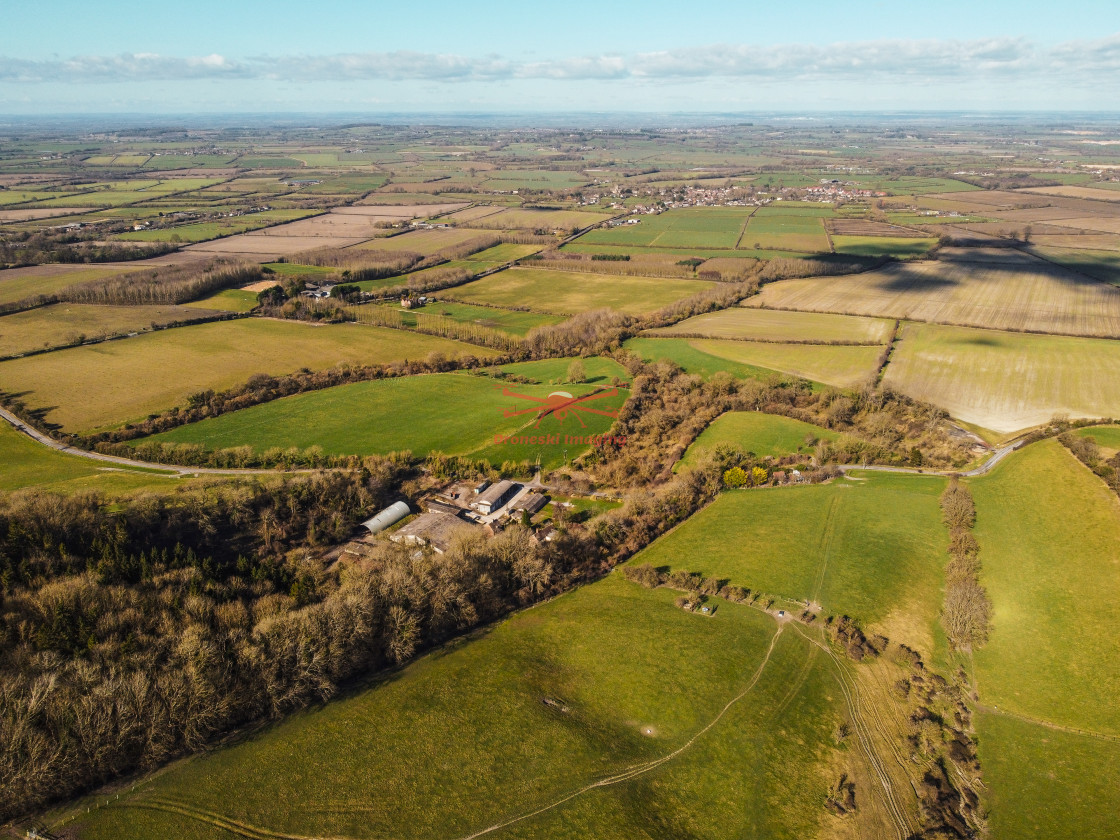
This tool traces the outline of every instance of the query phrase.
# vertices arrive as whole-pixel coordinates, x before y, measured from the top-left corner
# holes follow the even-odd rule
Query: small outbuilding
[[[404,501],[397,501],[369,519],[361,523],[361,527],[365,528],[372,534],[378,533],[409,515],[412,511]]]

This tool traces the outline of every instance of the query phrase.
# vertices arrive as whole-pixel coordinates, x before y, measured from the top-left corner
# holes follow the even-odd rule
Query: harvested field
[[[279,256],[290,256],[305,251],[323,248],[337,248],[350,246],[366,241],[367,237],[350,238],[319,236],[282,236],[276,235],[266,236],[255,234],[242,234],[199,244],[182,249],[178,254],[202,255],[206,258],[216,255],[233,255],[263,262],[275,260]]]
[[[929,206],[933,209],[989,209],[993,207],[1004,207],[1008,208],[1040,206],[1046,204],[1045,198],[1012,191],[992,190],[977,190],[957,193],[936,193],[924,197],[919,206]],[[943,201],[950,203],[940,208],[931,204],[930,199]]]
[[[924,255],[935,245],[937,240],[930,238],[874,236],[843,236],[837,235],[832,237],[833,250],[837,253],[874,257],[891,256],[901,258]]]
[[[518,208],[503,209],[499,214],[489,214],[484,217],[476,217],[476,226],[491,229],[537,229],[570,231],[586,227],[603,221],[611,215],[609,213],[565,210],[541,210]]]
[[[1057,414],[1091,418],[1120,416],[1120,343],[1106,340],[1037,335],[924,324],[906,324],[884,375],[884,386],[943,407],[958,419],[998,432],[1008,433],[1042,424]]]
[[[0,210],[0,222],[16,222],[76,214],[81,214],[87,211],[81,208],[57,207],[38,208],[15,210]]]
[[[492,351],[463,343],[395,330],[350,324],[322,326],[286,321],[247,319],[186,327],[0,363],[0,390],[23,394],[28,407],[46,409],[46,420],[72,432],[114,427],[183,403],[189,394],[208,389],[220,390],[240,384],[256,373],[282,375],[302,368],[325,369],[340,363],[365,364],[424,358],[435,350],[449,356],[469,354],[483,359],[493,355]]]
[[[1045,259],[1080,272],[1094,278],[1110,284],[1120,286],[1120,253],[1116,250],[1100,250],[1035,247],[1032,251]]]
[[[864,317],[761,309],[740,307],[700,315],[683,321],[667,328],[648,331],[652,335],[700,335],[713,338],[742,339],[795,342],[855,342],[873,344],[885,344],[889,339],[893,326],[893,321]]]
[[[506,208],[498,206],[488,205],[477,205],[456,211],[450,214],[446,217],[448,221],[453,221],[457,223],[468,222],[502,213]]]
[[[825,226],[832,235],[847,236],[861,236],[915,237],[924,238],[926,234],[907,227],[886,223],[860,219],[847,219],[838,218],[825,220]]]
[[[741,364],[773,370],[838,387],[858,387],[875,373],[883,348],[878,346],[851,346],[789,344],[728,340],[696,339],[688,341],[690,345],[701,352]]]
[[[608,307],[620,312],[633,313],[650,312],[693,294],[711,288],[710,282],[686,279],[634,277],[541,269],[512,268],[442,293],[440,297],[504,307],[520,307],[557,314],[570,314]]]
[[[145,331],[155,326],[205,319],[222,314],[217,307],[213,309],[182,306],[118,306],[63,303],[11,314],[0,317],[0,357],[14,355],[47,348],[74,344],[80,341]]]
[[[1114,190],[1072,185],[1059,185],[1061,186],[1038,187],[1030,187],[1017,191],[1022,193],[1052,195],[1101,201],[1120,202],[1120,190]]]
[[[1089,216],[1091,217],[1080,216],[1082,217],[1066,218],[1055,220],[1049,224],[1056,227],[1116,234],[1120,234],[1120,217]]]
[[[363,244],[361,248],[388,252],[395,251],[402,251],[418,253],[427,256],[447,248],[452,248],[472,242],[493,241],[497,238],[494,232],[467,228],[451,228],[447,229],[417,230],[386,238],[377,239]]]
[[[1032,243],[1036,245],[1060,248],[1080,248],[1101,250],[1120,251],[1120,236],[1116,235],[1097,233],[1076,235],[1072,233],[1060,235],[1041,235],[1032,237]]]
[[[338,215],[353,215],[371,217],[376,217],[378,221],[401,221],[417,218],[428,218],[434,215],[452,212],[459,208],[467,207],[462,203],[443,203],[398,205],[380,204],[361,204],[342,207],[332,209],[331,213]]]
[[[1120,290],[1019,252],[1006,249],[974,250],[965,262],[952,252],[947,260],[893,265],[865,274],[785,280],[766,285],[747,305],[824,312],[837,312],[1001,329],[1088,336],[1120,337]]]

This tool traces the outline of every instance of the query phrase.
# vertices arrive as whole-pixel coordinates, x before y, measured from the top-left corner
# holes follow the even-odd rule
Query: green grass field
[[[1030,250],[1045,259],[1107,283],[1120,286],[1120,252],[1069,248],[1035,247]]]
[[[595,385],[514,385],[488,377],[449,373],[363,382],[289,397],[178,428],[151,439],[203,445],[211,449],[248,445],[256,449],[320,446],[326,454],[369,454],[408,450],[421,457],[434,450],[450,454],[473,454],[493,462],[533,460],[539,455],[545,468],[560,465],[566,455],[572,459],[588,449],[587,445],[494,443],[495,434],[574,435],[602,434],[614,420],[600,415],[580,415],[588,427],[581,427],[579,418],[548,416],[536,427],[536,412],[509,418],[503,416],[504,408],[529,409],[536,403],[502,395],[503,388],[542,399],[558,389],[579,396],[603,387],[611,376],[625,376],[625,370],[610,360],[595,359],[584,362],[589,377],[599,380]],[[549,381],[557,362],[529,363],[520,369],[521,375]],[[595,406],[603,409],[620,407],[629,393],[621,390],[618,395]]]
[[[0,420],[0,464],[4,465],[0,473],[0,491],[14,491],[26,489],[39,489],[63,493],[94,490],[109,496],[126,495],[135,492],[170,492],[190,479],[182,479],[156,471],[124,468],[54,451],[34,441]]]
[[[830,248],[822,220],[836,215],[831,209],[793,208],[766,206],[761,208],[751,217],[742,236],[739,247],[804,252],[829,252]]]
[[[806,252],[802,253],[778,250],[756,249],[745,247],[735,250],[684,247],[674,248],[662,248],[645,246],[602,244],[586,241],[586,236],[564,246],[561,250],[575,253],[594,254],[599,253],[625,255],[636,255],[640,254],[673,256],[678,259],[695,258],[704,259],[727,258],[781,259],[808,257],[813,256]]]
[[[640,216],[638,224],[591,231],[578,240],[581,245],[615,245],[673,249],[734,249],[746,220],[750,217],[753,208],[725,207],[704,207],[679,209],[652,216]]]
[[[303,368],[327,368],[340,363],[363,364],[425,358],[435,350],[450,356],[469,354],[483,359],[492,355],[492,350],[415,333],[358,325],[317,326],[298,322],[247,319],[185,327],[0,363],[0,389],[20,394],[30,408],[46,408],[46,420],[72,432],[114,427],[183,403],[188,395],[206,389],[218,390],[240,384],[256,373],[279,375]]]
[[[857,387],[874,374],[883,348],[876,346],[812,345],[771,343],[710,339],[696,339],[689,342],[697,349],[704,353],[747,365],[767,368],[811,380],[839,387]]]
[[[214,826],[214,815],[263,831],[287,835],[362,838],[458,838],[500,823],[518,820],[488,836],[570,838],[746,836],[763,840],[812,836],[841,827],[822,807],[834,763],[843,760],[829,734],[844,712],[829,661],[793,630],[776,637],[774,620],[748,607],[726,603],[711,619],[677,609],[670,590],[645,590],[614,575],[503,622],[484,635],[437,651],[383,681],[318,709],[298,714],[241,744],[184,762],[106,806],[68,823],[87,840],[121,837],[231,838]],[[579,793],[595,781],[684,749],[651,771]],[[565,712],[544,703],[545,698],[563,705]]]
[[[94,268],[72,265],[45,265],[0,271],[0,303],[8,303],[15,302],[38,295],[50,295],[69,286],[92,281],[124,273],[129,270],[114,267]]]
[[[717,372],[726,372],[738,378],[768,380],[772,378],[790,378],[778,371],[754,365],[742,363],[701,351],[695,346],[696,342],[687,339],[638,337],[625,342],[624,347],[647,361],[670,361],[678,365],[687,372],[707,379]]]
[[[202,319],[220,314],[216,309],[181,306],[108,306],[65,303],[15,313],[0,317],[0,356],[20,354],[51,347],[63,346],[86,340],[150,330],[153,326]]]
[[[974,657],[982,701],[1005,710],[1062,725],[1120,736],[1120,706],[1100,700],[1120,693],[1120,662],[1115,655],[1115,639],[1120,627],[1120,578],[1115,570],[1120,552],[1120,503],[1103,482],[1073,458],[1056,440],[1032,445],[997,468],[991,475],[971,482],[977,508],[976,534],[981,546],[982,582],[988,589],[994,608],[992,638]]]
[[[1120,710],[1111,700],[1120,688],[1120,666],[1115,655],[1115,640],[1120,624],[1120,582],[1115,569],[1120,550],[1120,508],[1114,495],[1055,441],[1049,440],[1030,446],[970,485],[977,505],[976,535],[981,545],[982,581],[994,607],[991,640],[973,656],[980,699],[990,710],[978,716],[982,763],[992,811],[993,837],[1047,838],[1065,835],[1070,826],[1077,826],[1078,836],[1102,838],[1114,836],[1114,815],[1120,806]]]
[[[405,323],[413,327],[426,314],[445,316],[459,321],[502,330],[515,335],[523,336],[535,327],[547,324],[555,324],[564,321],[564,316],[535,313],[458,303],[438,301],[419,310],[400,310]]]
[[[1037,335],[925,324],[905,324],[883,382],[898,391],[939,405],[960,419],[1000,432],[1011,432],[1044,423],[1057,414],[1094,418],[1120,416],[1120,344],[1109,340]]]
[[[702,335],[714,338],[755,339],[773,341],[840,341],[885,344],[891,335],[894,323],[884,319],[739,307],[704,314],[682,321],[668,328],[650,331],[652,335]]]
[[[848,254],[873,257],[884,257],[889,256],[903,258],[918,256],[926,253],[937,241],[936,239],[866,236],[843,236],[833,235],[831,239],[834,251],[839,254]]]
[[[937,625],[947,541],[938,501],[945,480],[933,477],[874,473],[864,480],[839,480],[829,484],[726,492],[713,503],[630,561],[687,570],[725,579],[772,596],[820,603],[825,613],[846,614],[898,641],[903,641],[928,653],[943,650],[943,638]]]
[[[1076,837],[1086,840],[1112,840],[1116,835],[1116,813],[1120,805],[1120,745],[982,710],[974,718],[979,734],[979,753],[986,787],[992,837],[1037,840],[1068,836],[1071,828],[1076,826]]]
[[[691,465],[700,460],[702,454],[721,444],[732,444],[747,452],[752,452],[759,456],[781,456],[795,454],[811,455],[815,445],[808,440],[834,440],[839,436],[836,432],[791,418],[757,412],[744,412],[734,411],[723,414],[710,424],[689,447],[681,460],[680,465]]]
[[[698,280],[632,277],[539,269],[512,268],[456,288],[443,296],[469,303],[474,302],[507,307],[527,307],[534,310],[559,314],[569,314],[603,308],[634,314],[650,312],[711,287],[710,283]]]
[[[216,293],[208,297],[182,305],[185,307],[243,313],[249,312],[257,306],[258,293],[241,289],[227,289]]]
[[[1120,426],[1110,425],[1112,426],[1094,426],[1081,429],[1076,432],[1078,436],[1092,438],[1105,453],[1114,453],[1120,450]]]

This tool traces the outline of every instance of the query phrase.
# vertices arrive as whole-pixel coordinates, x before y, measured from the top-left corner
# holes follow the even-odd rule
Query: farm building
[[[361,523],[360,527],[364,527],[372,534],[378,533],[409,515],[411,511],[406,503],[401,500],[387,507],[371,518]]]
[[[500,508],[515,494],[520,490],[521,485],[508,480],[503,480],[486,489],[471,503],[471,507],[486,515]]]
[[[463,509],[455,504],[437,499],[430,499],[425,502],[426,511],[435,512],[446,513],[457,516],[461,513]]]
[[[538,493],[528,493],[514,505],[514,510],[519,512],[524,511],[532,515],[534,515],[544,508],[548,502],[548,498]]]
[[[445,553],[450,546],[455,534],[463,530],[477,527],[450,513],[431,511],[421,514],[391,535],[391,540],[412,545],[428,545],[438,553]]]

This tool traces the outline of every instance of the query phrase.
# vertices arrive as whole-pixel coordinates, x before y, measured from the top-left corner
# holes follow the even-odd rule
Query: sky
[[[134,4],[63,0],[47,4],[0,0],[0,114],[212,113],[677,112],[960,110],[987,111],[1120,111],[1120,17],[1115,0],[1069,0],[1060,4],[1018,0],[943,0],[929,4],[867,0],[785,0],[597,2],[446,2],[196,0]]]

